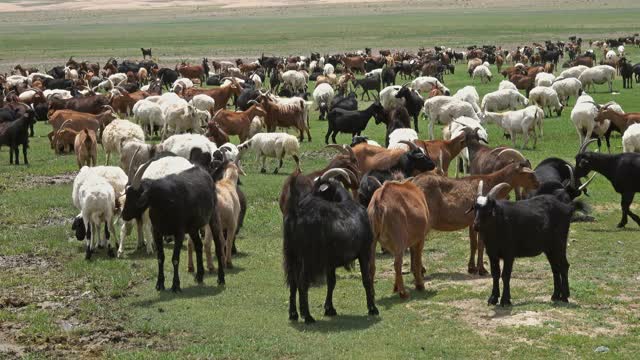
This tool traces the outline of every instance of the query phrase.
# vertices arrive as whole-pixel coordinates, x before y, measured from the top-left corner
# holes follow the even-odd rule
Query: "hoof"
[[[291,312],[289,315],[289,320],[292,321],[296,321],[300,318],[299,317],[297,312]]]
[[[417,291],[424,291],[425,289],[425,288],[424,284],[416,284],[415,289]]]
[[[203,283],[203,278],[204,274],[202,273],[197,273],[195,276],[195,281],[199,284]]]
[[[488,275],[488,274],[487,270],[483,267],[478,270],[478,275],[480,276],[484,276]]]
[[[617,228],[624,228],[626,225],[626,223],[619,222],[621,223],[617,224]]]
[[[375,307],[374,307],[368,311],[368,315],[372,316],[376,316],[379,315],[379,312],[377,308]]]
[[[215,273],[215,268],[211,267],[209,268],[208,269],[209,273],[211,274]]]
[[[171,289],[172,292],[176,293],[181,292],[181,289],[179,284],[173,284],[172,288]]]
[[[225,266],[228,269],[233,269],[233,265],[231,261],[230,261],[226,263]]]
[[[404,290],[401,290],[400,292],[399,290],[399,294],[400,298],[404,299],[408,299],[409,297],[409,293]]]
[[[314,318],[313,317],[309,315],[310,316],[305,317],[305,324],[311,324],[316,322]]]
[[[225,281],[224,277],[221,278],[219,277],[217,282],[219,286],[220,285],[225,285]]]
[[[262,173],[266,173],[266,169],[263,168],[259,171]]]
[[[489,306],[490,305],[497,305],[498,301],[498,297],[496,296],[490,296],[487,302]]]
[[[276,168],[273,172],[273,174],[278,174],[278,169]]]
[[[471,274],[477,274],[477,268],[474,266],[468,266],[468,273]]]
[[[162,283],[158,282],[156,285],[156,290],[159,291],[165,290],[165,288],[164,283]]]
[[[508,299],[504,300],[506,299],[501,299],[500,304],[500,306],[504,307],[511,306],[512,304],[510,300]]]
[[[325,311],[324,315],[327,316],[336,316],[337,314],[336,310],[333,308],[326,308]]]
[[[192,266],[188,266],[187,272],[188,271],[189,273],[193,273],[194,271],[194,267]]]
[[[112,248],[110,247],[109,246],[107,253],[110,258],[114,258],[115,256],[115,254]]]

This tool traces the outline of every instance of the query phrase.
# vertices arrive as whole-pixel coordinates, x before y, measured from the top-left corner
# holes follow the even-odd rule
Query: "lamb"
[[[204,153],[208,153],[212,155],[217,150],[217,146],[206,137],[199,134],[179,134],[171,136],[162,142],[161,147],[163,151],[167,151],[185,159],[190,160],[191,152],[195,147],[199,149]]]
[[[326,115],[329,111],[329,107],[335,95],[334,91],[331,85],[324,83],[326,84],[321,84],[316,87],[313,92],[313,98],[320,113],[319,118],[320,120],[324,120]]]
[[[492,77],[492,74],[488,66],[482,65],[478,65],[480,66],[475,67],[472,74],[472,77],[475,81],[476,77],[480,78],[482,84],[483,83],[490,82]]]
[[[74,143],[74,148],[76,155],[78,166],[80,169],[86,164],[88,166],[96,166],[97,152],[97,143],[95,131],[86,129],[77,133]]]
[[[582,83],[576,78],[571,78],[561,79],[557,78],[551,86],[552,89],[555,90],[561,103],[566,106],[571,96],[575,97],[577,99],[582,93]]]
[[[510,89],[500,90],[489,93],[484,96],[482,100],[481,107],[482,111],[492,111],[492,112],[508,110],[515,110],[519,107],[524,107],[528,105],[528,101],[526,97],[522,95],[519,91]]]
[[[640,153],[640,123],[636,123],[629,126],[622,136],[623,152],[633,152]]]
[[[151,136],[156,128],[163,128],[165,123],[162,109],[158,103],[144,99],[137,102],[132,109],[136,123],[142,127],[147,135]]]
[[[516,145],[516,134],[523,134],[524,139],[523,148],[527,147],[529,139],[529,133],[533,134],[534,143],[533,148],[535,148],[537,144],[536,125],[539,129],[542,136],[542,124],[544,117],[544,111],[539,107],[535,105],[531,105],[524,109],[499,113],[485,112],[485,119],[495,123],[499,127],[509,134],[512,140],[514,148]]]
[[[590,139],[595,125],[595,119],[598,114],[598,105],[594,103],[592,98],[584,93],[583,95],[578,98],[574,107],[571,112],[571,119],[578,133],[581,145],[585,143],[585,141]]]
[[[283,164],[283,159],[285,155],[290,155],[296,163],[296,169],[300,170],[299,149],[298,139],[294,136],[284,133],[258,133],[248,140],[237,146],[239,151],[238,162],[248,149],[252,149],[262,161],[261,173],[266,173],[265,162],[267,157],[279,158],[279,166],[273,171],[276,175]]]
[[[612,84],[616,74],[616,69],[608,65],[599,65],[592,68],[586,69],[578,78],[582,84],[585,91],[589,90],[591,87],[595,93],[595,84],[602,84],[607,83],[609,87],[609,92],[613,92]]]
[[[140,126],[127,120],[115,119],[108,125],[104,129],[102,133],[102,145],[106,154],[106,165],[110,164],[109,163],[111,152],[120,153],[122,144],[135,139],[144,142],[145,140],[144,132]]]
[[[540,86],[549,87],[552,85],[555,80],[555,76],[552,74],[545,72],[540,72],[536,74],[535,81],[534,83],[536,87]]]
[[[546,116],[546,110],[548,110],[548,116],[551,117],[552,115],[552,111],[555,111],[558,117],[561,115],[564,106],[560,103],[558,95],[554,89],[549,87],[545,87],[537,86],[530,91],[529,98],[529,103],[540,107],[544,110]]]
[[[498,90],[504,90],[509,89],[513,90],[518,91],[517,87],[511,81],[507,80],[502,80],[499,84]]]
[[[165,139],[169,129],[172,128],[174,133],[177,134],[190,130],[199,134],[202,130],[202,127],[207,124],[211,117],[210,112],[200,110],[191,105],[185,106],[181,104],[171,104],[164,111],[165,122],[162,132],[162,139]]]
[[[480,113],[481,112],[479,104],[480,104],[480,98],[478,93],[475,87],[468,85],[458,90],[453,96],[455,98],[459,100],[465,101],[472,105],[473,108],[476,113]],[[508,82],[511,84],[513,83]]]

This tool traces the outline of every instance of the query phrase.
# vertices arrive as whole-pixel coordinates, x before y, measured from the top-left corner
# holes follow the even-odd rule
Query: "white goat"
[[[408,145],[404,144],[399,141],[406,141],[413,142],[413,140],[419,139],[418,135],[414,129],[408,128],[401,128],[393,131],[389,136],[389,144],[388,149],[402,149],[407,151],[410,150]]]
[[[608,65],[599,65],[585,70],[578,78],[582,84],[584,90],[588,91],[591,87],[595,93],[595,84],[602,84],[607,83],[609,87],[609,91],[613,92],[612,84],[616,74],[616,69]]]
[[[129,121],[128,120],[114,119],[110,124],[105,127],[102,133],[102,145],[106,154],[106,165],[109,165],[110,156],[112,152],[119,154],[123,143],[135,139],[144,142],[145,140],[144,132],[140,126]]]
[[[253,150],[258,157],[262,159],[262,164],[261,173],[265,173],[266,169],[265,165],[266,157],[270,157],[279,159],[279,166],[273,171],[278,174],[278,171],[283,164],[283,159],[285,155],[291,155],[296,163],[296,168],[300,170],[299,157],[299,144],[298,140],[295,136],[284,133],[258,133],[248,140],[238,146],[239,153],[237,159],[239,161],[245,152],[249,149]]]
[[[576,78],[572,78],[560,79],[556,78],[556,81],[550,87],[555,90],[561,103],[564,105],[568,105],[569,98],[572,96],[577,98],[581,94],[582,90],[582,83]]]
[[[590,139],[595,126],[595,119],[598,114],[598,107],[589,95],[584,94],[578,98],[574,107],[571,112],[571,119],[579,136],[581,146],[586,140]]]
[[[171,136],[162,142],[161,146],[162,150],[171,152],[182,158],[189,160],[192,149],[197,148],[201,149],[201,152],[213,154],[217,148],[216,144],[212,142],[205,136],[197,134],[178,134]]]
[[[484,142],[488,143],[488,134],[486,130],[477,120],[463,116],[453,120],[448,126],[443,129],[443,139],[448,140],[455,138],[463,133],[463,129],[467,127],[472,129],[479,128],[478,135]],[[469,165],[469,153],[467,148],[465,148],[460,152],[459,156],[462,161],[463,168],[468,170]],[[456,178],[458,175],[458,167],[456,167]]]
[[[135,103],[132,110],[136,123],[142,127],[145,131],[150,137],[153,133],[155,127],[162,129],[164,126],[164,118],[162,110],[159,104],[143,99]]]
[[[623,152],[640,152],[640,124],[636,123],[631,125],[630,125],[624,133],[622,137]]]
[[[210,119],[211,116],[209,112],[196,109],[194,106],[181,104],[171,104],[164,109],[164,126],[162,132],[162,139],[165,139],[170,129],[176,134],[182,133],[190,130],[198,134],[202,132],[202,127],[206,125]]]
[[[480,104],[480,98],[478,92],[474,86],[467,85],[456,92],[453,96],[453,98],[464,101],[468,102],[473,107],[474,111],[478,114],[481,112],[479,104]]]
[[[506,89],[492,92],[485,95],[482,100],[481,107],[482,111],[494,111],[515,110],[520,107],[524,107],[528,105],[528,99],[517,90]]]
[[[527,147],[529,139],[529,135],[533,134],[534,143],[533,148],[535,148],[537,144],[536,125],[542,134],[544,112],[541,108],[535,105],[530,105],[524,109],[499,113],[485,112],[485,119],[490,122],[494,123],[510,135],[514,147],[516,147],[516,134],[523,134],[523,148]]]
[[[548,116],[551,117],[554,110],[559,117],[562,114],[563,106],[559,100],[558,95],[554,89],[550,87],[537,86],[530,91],[529,98],[529,103],[533,105],[537,105],[541,107],[546,114],[546,110],[548,110]]]

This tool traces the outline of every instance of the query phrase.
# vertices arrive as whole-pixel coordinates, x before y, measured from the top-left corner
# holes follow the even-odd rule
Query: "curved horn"
[[[372,176],[368,176],[367,178],[374,182],[378,187],[382,187],[382,184],[376,177]]]
[[[587,181],[578,188],[578,191],[583,191],[593,180],[597,174],[598,173],[594,173]]]
[[[483,187],[484,183],[481,179],[478,185],[478,189],[477,194],[478,198],[480,196],[482,196],[483,191]]]
[[[349,185],[351,185],[350,174],[349,176],[350,171],[342,168],[332,168],[334,169],[330,169],[323,174],[320,178],[322,180],[327,180],[334,177],[338,176],[342,176],[346,180]]]
[[[131,174],[132,173],[132,169],[134,161],[135,158],[137,154],[140,150],[140,147],[138,147],[134,153],[130,161],[127,174]]]
[[[71,122],[71,119],[67,119],[69,120],[65,120],[62,124],[58,129],[57,131],[59,131],[63,129],[64,129],[64,128],[66,124]]]
[[[149,167],[152,162],[153,161],[148,161],[139,168],[138,169],[135,174],[133,179],[131,182],[131,187],[134,189],[138,189],[140,186],[142,177],[147,168]]]
[[[582,144],[578,153],[584,153],[589,145],[592,143],[597,141],[597,139],[590,139]]]
[[[402,140],[398,142],[404,144],[405,144],[409,146],[411,150],[415,150],[418,149],[423,150],[414,143],[410,141],[404,140]]]
[[[577,187],[576,186],[576,181],[572,166],[568,165],[570,164],[565,164],[569,172],[570,176],[570,183],[573,188]]]
[[[498,193],[504,189],[509,189],[511,188],[509,184],[507,183],[500,183],[492,188],[487,195],[487,198],[490,198],[495,199],[495,197]]]
[[[438,158],[439,164],[438,164],[440,171],[444,172],[443,167],[443,153],[442,149],[439,149],[439,154]]]
[[[249,100],[247,103],[247,105],[249,104],[253,104],[260,105],[257,101],[252,99],[253,100]]]
[[[401,87],[405,87],[412,82],[407,82],[403,84],[402,83]]]
[[[514,149],[508,148],[507,148],[498,153],[497,157],[500,157],[502,154],[507,153],[512,153],[517,155],[524,161],[526,161],[525,157],[518,151]]]

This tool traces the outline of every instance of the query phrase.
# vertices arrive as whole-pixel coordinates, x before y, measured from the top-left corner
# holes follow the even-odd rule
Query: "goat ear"
[[[145,187],[140,195],[140,196],[136,202],[136,207],[139,208],[147,208],[149,199],[149,189]]]

